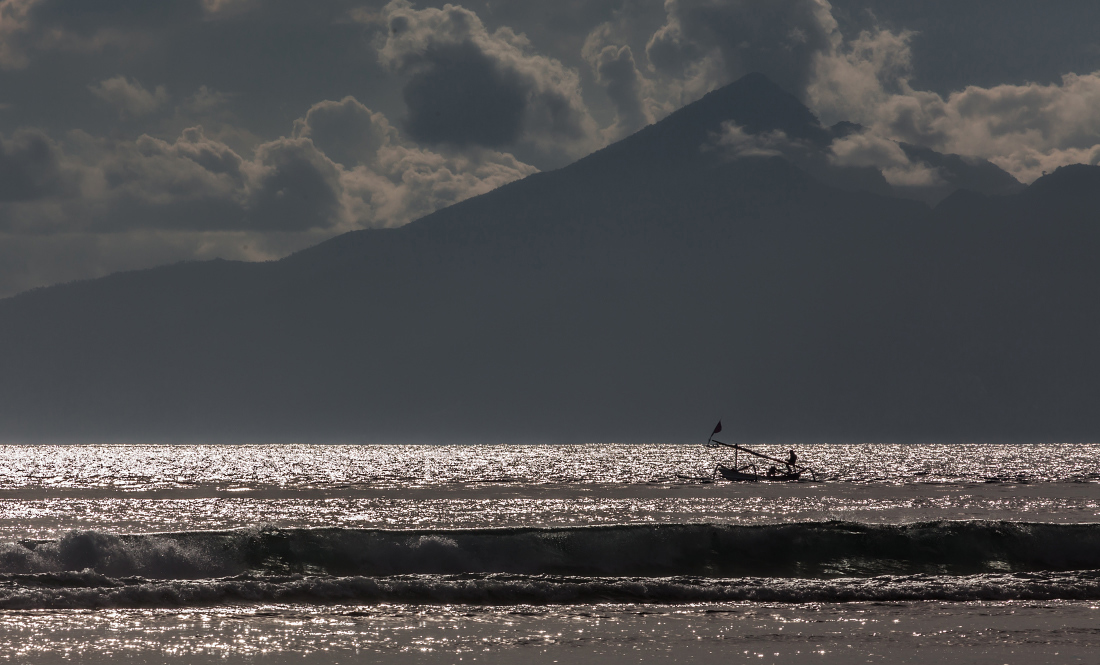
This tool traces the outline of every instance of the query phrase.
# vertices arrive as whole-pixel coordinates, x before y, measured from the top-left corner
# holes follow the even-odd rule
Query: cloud
[[[15,253],[14,247],[24,248],[30,255],[0,271],[0,293],[54,281],[190,258],[273,259],[341,232],[362,228],[399,226],[441,208],[538,171],[509,154],[477,147],[466,150],[427,150],[409,141],[380,113],[372,111],[350,96],[338,101],[319,101],[294,123],[292,135],[260,143],[248,157],[196,126],[185,129],[171,141],[143,134],[134,140],[95,137],[75,130],[59,144],[40,131],[26,130],[0,141],[0,256]],[[73,256],[80,270],[44,256],[51,249]],[[143,255],[123,256],[125,247]]]
[[[865,122],[868,118],[867,111],[882,104],[889,95],[906,90],[911,72],[911,41],[915,34],[909,30],[894,33],[887,30],[878,29],[871,31],[862,31],[852,40],[835,43],[833,48],[816,54],[813,64],[813,74],[805,90],[806,102],[818,113],[824,123],[831,124],[840,121]]]
[[[244,224],[244,214],[250,200],[251,175],[246,169],[246,161],[225,145],[204,135],[201,126],[185,130],[173,143],[142,134],[136,141],[114,141],[83,136],[82,154],[75,155],[83,174],[82,202],[88,213],[73,215],[75,229],[109,231],[138,228],[213,229],[222,228],[238,228]]]
[[[29,201],[39,199],[59,191],[64,185],[64,176],[61,166],[60,153],[56,145],[43,133],[32,130],[23,130],[15,133],[9,140],[0,136],[0,202]]]
[[[201,85],[195,93],[184,102],[183,108],[186,112],[197,115],[202,115],[216,112],[224,108],[229,102],[232,96],[228,94],[214,90],[205,85]]]
[[[643,81],[651,107],[671,98],[683,103],[749,71],[760,71],[805,100],[827,125],[846,119],[862,124],[868,131],[839,140],[829,156],[834,165],[875,166],[893,185],[918,186],[941,184],[937,169],[907,158],[898,141],[994,163],[1025,183],[1062,164],[1100,162],[1100,74],[1066,74],[1059,83],[970,87],[945,95],[912,88],[912,42],[917,33],[904,29],[893,31],[874,26],[846,39],[825,0],[786,0],[764,3],[741,0],[665,0],[666,22],[650,36],[646,50],[653,78]],[[726,148],[760,153],[776,149],[728,134]]]
[[[144,265],[142,256],[123,259],[124,248],[162,261],[195,256],[273,257],[348,229],[397,225],[536,171],[558,166],[637,129],[749,71],[762,71],[805,101],[828,124],[850,118],[866,128],[812,157],[822,164],[880,169],[899,189],[942,177],[944,190],[957,184],[950,165],[911,148],[915,145],[992,161],[1026,181],[1067,162],[1098,162],[1096,73],[1023,83],[1020,67],[975,65],[951,77],[915,70],[934,52],[949,54],[970,34],[951,23],[960,14],[975,26],[988,17],[976,8],[952,10],[927,20],[904,4],[871,3],[890,28],[883,29],[861,1],[835,3],[835,18],[825,0],[569,0],[558,4],[489,1],[474,11],[435,0],[422,3],[344,0],[301,3],[288,0],[0,0],[0,76],[4,83],[0,159],[0,244],[20,242],[45,267],[30,281]],[[807,160],[799,144],[780,134],[751,137],[732,125],[714,139],[730,158],[775,154]],[[1085,26],[1050,59],[1049,72],[1096,70],[1094,46]],[[1031,52],[1044,58],[1051,40],[1027,29]],[[49,246],[90,272],[67,272],[66,261],[45,258]],[[1089,9],[1048,23],[1088,25]],[[943,70],[956,55],[935,56],[934,67]],[[982,86],[957,87],[984,71]],[[1049,29],[1061,43],[1068,31]],[[987,34],[978,43],[997,46]],[[1021,23],[1009,16],[1005,30]]]
[[[852,133],[833,142],[829,150],[830,161],[834,166],[849,167],[874,167],[880,170],[890,185],[908,187],[929,187],[943,184],[944,180],[938,170],[918,160],[912,160],[898,143],[871,133]]]
[[[709,90],[752,72],[762,72],[785,89],[797,93],[804,90],[813,72],[814,56],[830,49],[840,37],[828,3],[823,0],[773,0],[766,2],[751,0],[665,0],[667,20],[650,38],[645,51],[655,71],[679,80],[682,87],[682,102],[691,101]]]
[[[310,139],[284,139],[262,144],[257,150],[253,164],[255,184],[246,208],[250,226],[281,230],[303,230],[336,226],[349,221],[342,206],[343,190],[340,167],[318,150]]]
[[[874,121],[881,131],[910,142],[949,152],[986,158],[1024,181],[1032,181],[1046,171],[1071,163],[1097,163],[1100,158],[1100,116],[1095,112],[1100,106],[1100,72],[1084,75],[1066,74],[1060,83],[1045,85],[1034,84],[997,86],[990,88],[968,87],[945,98],[933,93],[912,91],[890,96],[877,106]]]
[[[742,127],[732,122],[724,122],[720,133],[715,138],[714,142],[727,158],[736,159],[748,157],[768,157],[785,156],[791,158],[804,156],[809,148],[800,141],[792,139],[780,130],[755,134],[746,133]]]
[[[0,141],[0,297],[45,284],[188,259],[223,258],[253,260],[275,259],[346,230],[376,226],[395,226],[537,171],[509,155],[487,150],[447,154],[421,149],[403,139],[382,114],[372,112],[352,98],[318,103],[296,123],[294,135],[262,143],[249,159],[194,126],[170,141],[144,135],[133,141],[92,137],[80,132],[72,133],[61,146],[40,132],[26,131]],[[342,130],[360,138],[344,165],[329,158],[322,148],[333,148]]]
[[[382,9],[381,17],[389,31],[378,49],[380,63],[392,72],[407,78],[403,93],[408,115],[404,126],[411,139],[431,144],[473,145],[494,148],[528,143],[545,152],[564,152],[578,157],[595,147],[596,127],[582,99],[578,74],[554,59],[533,53],[528,39],[504,26],[490,33],[475,13],[456,5],[416,10],[405,0],[393,0]]]
[[[114,141],[83,136],[81,148],[68,157],[82,173],[82,204],[86,212],[73,214],[86,220],[76,228],[93,229],[147,228],[302,231],[320,228],[334,232],[359,228],[398,226],[438,209],[537,171],[507,154],[481,149],[456,154],[424,150],[403,140],[385,117],[349,97],[342,100],[319,102],[294,124],[293,135],[261,143],[247,159],[221,141],[206,135],[201,127],[186,128],[173,142],[144,135],[133,141]]]
[[[944,152],[989,160],[1025,183],[1032,181],[1045,172],[1070,163],[1098,163],[1100,159],[1100,116],[1094,110],[1100,107],[1100,73],[1064,75],[1060,82],[1043,85],[1034,83],[985,87],[973,86],[945,95],[911,88],[911,55],[909,47],[912,32],[864,31],[856,39],[832,51],[817,56],[814,77],[807,89],[808,103],[826,121],[845,119],[860,123],[881,141],[896,140]]]
[[[628,43],[632,32],[626,9],[613,21],[604,23],[590,33],[583,52],[601,86],[606,90],[616,109],[616,120],[604,133],[611,138],[658,119],[713,90],[748,73],[761,72],[792,93],[801,96],[813,77],[818,55],[832,53],[844,40],[825,0],[778,0],[766,3],[753,0],[666,0],[664,20],[645,41],[645,66],[639,67]]]
[[[121,75],[101,81],[98,85],[88,87],[95,96],[113,106],[123,118],[144,116],[167,104],[168,98],[167,91],[163,85],[157,86],[155,90],[151,92],[145,88],[136,80],[130,80]]]
[[[535,168],[520,161],[510,154],[487,150],[476,150],[460,152],[436,152],[407,145],[386,144],[379,150],[376,163],[369,168],[361,166],[353,170],[345,181],[362,218],[377,220],[377,226],[397,226],[454,203],[492,190],[507,183],[537,172]]]
[[[537,172],[535,168],[520,161],[510,154],[474,146],[459,150],[443,146],[436,150],[425,149],[404,138],[383,114],[372,111],[351,96],[338,101],[326,101],[313,105],[304,117],[295,122],[294,137],[310,139],[326,155],[342,166],[342,179],[348,198],[347,207],[350,218],[370,221],[370,225],[397,226],[463,199],[490,191],[504,184]]]
[[[5,70],[20,69],[26,67],[29,61],[25,51],[21,43],[23,34],[27,31],[30,23],[28,13],[36,0],[0,0],[0,68]]]
[[[373,164],[377,159],[378,151],[385,145],[397,142],[397,133],[382,113],[373,112],[353,97],[349,96],[339,101],[323,101],[312,106],[304,117],[295,122],[294,135],[298,137],[308,137],[330,158],[348,168],[363,164]]]
[[[616,110],[616,117],[612,125],[602,131],[607,140],[617,140],[653,122],[655,118],[649,101],[653,97],[651,82],[644,77],[638,69],[630,46],[613,43],[611,24],[605,23],[588,35],[581,53],[591,67],[597,82],[606,92]]]
[[[844,188],[866,189],[875,183],[866,180],[866,176],[857,177],[858,171],[837,171],[831,167],[860,169],[870,167],[880,172],[890,186],[905,188],[902,192],[910,195],[915,190],[946,185],[940,171],[918,159],[911,158],[898,143],[867,132],[853,132],[835,140],[823,151],[821,146],[790,137],[781,130],[752,134],[733,122],[724,122],[720,132],[713,137],[713,144],[725,158],[733,160],[755,157],[785,157],[828,183]],[[940,198],[951,192],[937,193]]]
[[[79,54],[96,54],[112,48],[135,51],[146,49],[157,42],[148,29],[194,20],[202,15],[201,6],[194,0],[161,0],[149,3],[135,2],[131,0],[115,0],[100,2],[84,2],[80,0],[0,0],[0,67],[7,69],[26,68],[34,53],[56,51]]]

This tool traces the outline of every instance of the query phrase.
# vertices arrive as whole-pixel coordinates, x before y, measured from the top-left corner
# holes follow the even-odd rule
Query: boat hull
[[[785,481],[790,482],[800,480],[801,472],[779,473],[773,475],[759,474],[752,472],[747,473],[741,470],[719,465],[717,468],[718,473],[727,480],[735,482],[779,481]]]

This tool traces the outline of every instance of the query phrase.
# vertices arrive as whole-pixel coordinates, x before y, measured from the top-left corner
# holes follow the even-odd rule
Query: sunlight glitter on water
[[[0,446],[0,488],[52,488],[134,490],[205,487],[236,488],[427,487],[458,484],[495,483],[551,484],[560,483],[662,483],[676,480],[678,474],[708,476],[716,463],[732,456],[723,451],[712,451],[697,445],[644,445],[590,444],[573,446],[316,446],[310,445],[220,446],[107,445],[79,446]],[[1024,481],[1100,481],[1100,444],[1080,445],[817,445],[796,446],[801,459],[824,479],[868,483]],[[778,446],[760,446],[761,451],[785,458],[786,450]]]
[[[476,662],[605,663],[648,662],[766,662],[849,663],[858,654],[861,662],[918,663],[1087,663],[1100,645],[1094,628],[1098,610],[1094,603],[1060,601],[1051,603],[936,603],[772,605],[746,602],[720,605],[640,606],[610,604],[551,606],[336,606],[264,605],[255,607],[188,610],[108,610],[74,613],[42,611],[12,612],[0,615],[0,661],[28,663],[74,662],[93,663],[131,662],[242,663],[304,663],[363,662],[379,659],[401,662],[440,663]]]
[[[135,498],[126,493],[92,499],[64,496],[28,499],[0,498],[0,541],[57,538],[71,531],[95,529],[114,533],[130,533],[230,529],[261,524],[285,528],[307,528],[324,525],[358,528],[410,529],[572,526],[635,523],[763,524],[835,519],[868,523],[892,523],[962,518],[1070,523],[1100,521],[1100,505],[1093,486],[1075,483],[1060,487],[1048,485],[939,486],[935,494],[919,491],[921,486],[896,488],[866,486],[825,493],[817,487],[772,489],[766,496],[753,495],[745,488],[729,485],[677,488],[670,486],[648,489],[643,496],[623,496],[623,490],[608,492],[596,487],[579,495],[561,490],[533,490],[533,496],[496,495],[475,497],[466,492],[448,496],[415,491],[416,497],[396,490],[385,491],[392,496],[348,496],[346,490],[325,496],[267,498],[226,495],[189,498]],[[684,490],[690,495],[667,496]]]
[[[700,525],[720,532],[724,525],[787,525],[830,522],[888,525],[976,520],[967,533],[989,533],[995,547],[1009,531],[1057,570],[1063,544],[1049,552],[1028,533],[1062,533],[1039,524],[1067,525],[1072,533],[1092,533],[1088,524],[1100,523],[1099,446],[1040,445],[1028,446],[797,446],[798,454],[826,483],[698,483],[729,453],[696,445],[590,445],[577,446],[0,446],[0,543],[11,565],[3,584],[8,609],[0,613],[0,662],[165,663],[324,663],[371,660],[435,663],[474,662],[636,662],[639,653],[651,661],[844,663],[881,653],[881,662],[1087,662],[1097,647],[1094,602],[823,602],[683,604],[621,604],[459,605],[445,599],[475,583],[504,595],[545,584],[552,600],[573,582],[549,582],[538,574],[519,580],[406,580],[430,600],[404,606],[406,595],[349,606],[348,590],[391,584],[382,578],[281,578],[277,569],[238,579],[237,558],[220,559],[222,538],[270,543],[258,556],[299,553],[326,526],[339,538],[373,538],[356,530],[455,530],[448,534],[395,536],[425,543],[424,556],[458,546],[458,530],[605,525]],[[992,578],[892,577],[893,589],[988,588],[1008,594],[1020,588],[1039,598],[1056,588],[1067,598],[1092,598],[1093,574],[1001,575],[997,550],[985,563]],[[594,580],[577,584],[658,590],[661,577],[630,581]],[[880,578],[837,583],[833,597],[882,588]],[[806,579],[761,579],[753,584],[803,595]],[[653,558],[659,553],[633,546],[602,559]],[[507,561],[530,562],[533,554],[523,540]],[[689,577],[677,582],[687,591],[708,586]],[[783,458],[786,448],[762,446],[759,450]],[[474,547],[494,534],[465,535]],[[952,533],[953,526],[933,526],[920,532]],[[178,531],[179,537],[134,535]],[[848,561],[845,574],[864,569]],[[973,661],[976,652],[999,660]],[[583,542],[615,544],[599,536]]]

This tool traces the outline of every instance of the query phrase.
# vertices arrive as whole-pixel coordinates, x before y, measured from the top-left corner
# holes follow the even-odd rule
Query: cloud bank
[[[883,139],[900,141],[993,162],[1025,183],[1060,166],[1075,163],[1098,164],[1100,151],[1100,72],[1064,75],[1059,83],[1003,85],[987,88],[971,86],[944,96],[934,92],[917,90],[910,86],[912,32],[863,32],[856,38],[816,57],[814,75],[806,91],[807,102],[825,120],[850,120],[863,125],[880,146]],[[885,168],[896,168],[896,150],[889,154],[880,150]],[[839,147],[838,157],[845,158],[857,148],[849,142]]]
[[[913,88],[913,43],[920,33],[905,29],[890,30],[877,25],[850,35],[842,34],[832,6],[824,0],[780,0],[764,3],[741,0],[665,0],[665,21],[648,37],[645,47],[646,64],[638,66],[622,29],[623,21],[603,23],[590,33],[583,52],[598,83],[604,87],[618,114],[607,135],[619,136],[751,71],[760,71],[800,97],[827,124],[849,120],[864,127],[860,135],[841,137],[832,150],[832,162],[845,166],[870,166],[880,169],[889,182],[907,187],[940,183],[936,169],[908,155],[898,144],[906,143],[995,164],[1026,183],[1064,164],[1099,162],[1100,146],[1100,73],[1065,73],[1058,82],[972,86],[945,94]],[[738,141],[736,133],[726,135],[727,149]]]
[[[40,133],[26,130],[0,140],[0,255],[22,254],[24,258],[8,264],[10,292],[38,284],[42,274],[62,279],[156,264],[166,259],[223,257],[253,260],[273,259],[341,232],[363,228],[397,226],[444,207],[538,171],[511,155],[487,149],[456,151],[422,149],[406,139],[386,118],[349,96],[339,101],[320,101],[294,123],[292,134],[257,145],[250,156],[244,156],[219,139],[207,135],[201,126],[187,128],[171,141],[143,134],[134,140],[116,140],[75,132],[59,143]],[[61,267],[46,256],[54,251],[70,257]],[[136,256],[125,259],[127,246]]]
[[[1068,2],[1060,14],[1019,10],[1038,27],[1022,26],[1031,53],[1063,53],[1044,67],[1060,74],[1029,83],[983,62],[983,85],[926,86],[925,81],[959,81],[960,74],[918,69],[965,45],[993,5],[968,5],[916,24],[913,11],[876,0],[568,0],[558,3],[514,3],[497,0],[455,5],[442,0],[177,0],[91,3],[81,0],[0,0],[0,295],[61,280],[189,258],[272,259],[346,230],[398,225],[544,168],[555,168],[649,124],[748,72],[762,72],[805,101],[826,125],[847,119],[860,125],[839,133],[823,158],[835,166],[878,169],[894,187],[951,189],[960,179],[919,147],[960,155],[951,165],[994,163],[1026,183],[1063,164],[1100,162],[1100,53],[1088,30],[1069,29],[1098,15],[1093,4]],[[808,148],[777,134],[752,135],[731,124],[714,140],[730,159],[775,155],[802,160]],[[1018,46],[983,37],[990,64]],[[971,26],[955,35],[952,16]]]
[[[578,75],[558,61],[533,52],[527,38],[504,26],[490,33],[475,12],[451,4],[439,9],[414,9],[408,0],[394,0],[384,7],[381,15],[388,33],[378,49],[380,62],[391,71],[408,79],[402,92],[407,109],[406,130],[412,139],[427,143],[496,148],[527,143],[547,152],[562,151],[577,157],[595,148],[596,128],[581,95]]]

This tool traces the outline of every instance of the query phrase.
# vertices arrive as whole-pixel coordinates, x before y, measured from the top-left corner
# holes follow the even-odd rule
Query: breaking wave
[[[121,535],[90,531],[70,533],[58,540],[0,544],[0,608],[37,607],[170,606],[240,602],[442,602],[483,603],[658,602],[909,600],[1040,599],[1053,598],[1100,599],[1100,524],[1046,524],[982,521],[948,521],[898,525],[873,525],[845,522],[817,522],[771,525],[690,524],[418,531],[254,528],[230,531]]]
[[[989,574],[965,576],[922,575],[832,579],[667,577],[663,578],[538,576],[502,574],[365,576],[241,576],[211,580],[150,580],[142,578],[113,579],[92,572],[0,577],[0,609],[81,609],[175,607],[259,603],[366,604],[371,603],[526,605],[598,603],[716,603],[744,601],[785,603],[830,602],[1067,600],[1100,600],[1100,571],[1081,572]]]
[[[29,574],[87,570],[112,577],[140,576],[152,579],[191,579],[232,576],[248,573],[354,575],[497,573],[603,576],[653,576],[692,575],[710,577],[757,576],[815,578],[893,574],[963,574],[1100,569],[1100,524],[1049,524],[991,521],[945,521],[896,525],[875,525],[836,521],[762,525],[683,524],[642,524],[561,528],[525,528],[421,531],[335,528],[307,529],[253,528],[229,531],[120,535],[92,531],[72,532],[55,541],[25,541],[0,545],[0,574]]]

